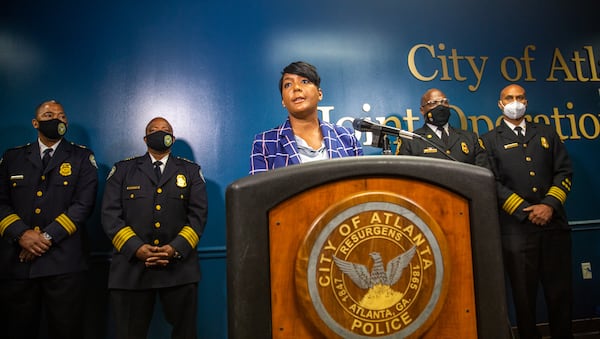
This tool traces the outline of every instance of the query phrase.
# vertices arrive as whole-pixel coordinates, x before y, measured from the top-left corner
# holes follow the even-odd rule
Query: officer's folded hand
[[[136,257],[144,262],[146,267],[163,267],[169,264],[171,255],[170,256],[169,250],[170,246],[168,245],[160,247],[154,246],[147,244],[143,244],[136,252]]]
[[[52,242],[44,237],[40,231],[31,229],[26,231],[20,236],[19,240],[19,244],[23,250],[27,251],[35,256],[40,256],[50,249]]]
[[[33,254],[24,249],[21,249],[21,251],[19,254],[19,260],[21,263],[25,263],[33,261],[36,257],[37,256]]]

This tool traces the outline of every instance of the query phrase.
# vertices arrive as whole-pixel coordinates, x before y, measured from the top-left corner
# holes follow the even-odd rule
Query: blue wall
[[[208,225],[200,244],[203,274],[200,301],[200,330],[203,338],[226,337],[225,215],[224,192],[228,184],[246,175],[253,134],[281,123],[286,118],[277,86],[281,68],[293,61],[303,60],[316,64],[323,80],[322,118],[348,125],[354,117],[368,117],[412,131],[423,124],[418,111],[420,97],[427,88],[438,87],[447,94],[458,113],[450,122],[481,133],[490,129],[483,116],[494,122],[500,113],[496,105],[499,90],[511,81],[522,84],[528,91],[530,115],[545,118],[563,134],[575,166],[574,187],[567,204],[569,216],[574,224],[574,266],[576,293],[575,315],[581,318],[593,316],[600,302],[597,273],[592,280],[581,280],[580,262],[588,261],[600,269],[600,203],[600,179],[597,175],[600,127],[600,28],[589,1],[501,1],[365,0],[284,2],[264,0],[250,1],[106,1],[98,2],[62,1],[45,2],[15,1],[0,6],[0,127],[1,150],[36,140],[30,121],[36,104],[51,97],[63,103],[70,120],[68,139],[94,149],[103,179],[114,162],[144,152],[143,136],[145,123],[154,116],[165,116],[172,122],[177,139],[175,153],[201,163],[208,185],[210,205]],[[89,301],[98,314],[96,337],[108,336],[110,319],[102,318],[101,296],[109,243],[101,229],[97,210],[89,225],[97,296]],[[153,328],[158,339],[164,329],[159,318]],[[380,150],[366,146],[367,154],[378,154]],[[368,146],[369,136],[360,134],[362,141]]]

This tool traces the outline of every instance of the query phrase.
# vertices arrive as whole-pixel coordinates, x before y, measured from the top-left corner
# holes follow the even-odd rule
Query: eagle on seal
[[[396,283],[400,278],[404,269],[411,261],[417,248],[414,245],[413,247],[389,261],[384,269],[383,261],[379,252],[372,252],[368,254],[373,260],[374,263],[370,274],[365,265],[350,262],[337,258],[334,254],[333,259],[337,267],[353,281],[356,285],[362,289],[369,289],[379,284],[390,286]]]

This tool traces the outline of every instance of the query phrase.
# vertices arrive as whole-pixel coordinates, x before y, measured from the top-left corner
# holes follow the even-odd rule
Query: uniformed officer
[[[196,338],[197,284],[200,278],[199,262],[196,248],[205,227],[207,215],[207,199],[205,183],[200,166],[187,160],[172,156],[171,147],[175,140],[171,126],[166,119],[158,117],[151,120],[146,127],[145,140],[148,152],[144,155],[116,163],[108,176],[102,204],[102,224],[114,247],[109,277],[110,296],[116,322],[116,338],[146,338],[153,311],[155,299],[158,294],[167,321],[172,325],[172,338]]]
[[[32,125],[38,132],[38,140],[24,146],[6,150],[0,163],[0,255],[0,319],[6,323],[2,327],[2,336],[9,338],[37,338],[43,308],[48,324],[48,335],[52,338],[82,338],[84,295],[84,277],[83,272],[86,268],[86,257],[83,246],[84,222],[93,210],[97,189],[97,167],[92,151],[69,142],[63,137],[67,130],[67,117],[61,104],[52,100],[41,103],[36,109]]]
[[[433,88],[426,91],[421,99],[420,110],[425,120],[424,126],[413,132],[422,136],[430,142],[415,138],[411,139],[398,139],[401,143],[395,154],[406,155],[423,156],[444,159],[450,159],[444,152],[456,160],[462,162],[487,167],[487,158],[485,154],[485,150],[480,146],[477,135],[473,132],[451,127],[448,122],[451,113],[449,101],[444,93],[437,89]]]
[[[543,288],[552,338],[571,338],[572,293],[571,252],[571,236],[564,205],[572,184],[572,167],[566,148],[552,126],[526,121],[524,113],[528,104],[524,88],[513,83],[501,91],[498,106],[503,112],[503,121],[493,130],[482,136],[483,144],[487,151],[497,183],[501,231],[505,267],[511,284],[520,338],[541,338],[536,329],[536,300],[539,282]]]

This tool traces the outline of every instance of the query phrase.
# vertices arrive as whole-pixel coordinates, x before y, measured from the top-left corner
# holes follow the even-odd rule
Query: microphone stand
[[[382,155],[392,155],[390,141],[387,135],[387,134],[380,129],[376,129],[378,130],[373,131],[373,144],[376,144],[378,148],[382,148]]]
[[[377,144],[377,147],[382,148],[382,154],[391,154],[391,148],[390,150],[389,140],[386,135],[391,135],[407,139],[417,138],[423,141],[432,147],[436,148],[440,152],[449,159],[453,161],[458,161],[439,146],[421,135],[392,127],[371,122],[368,123],[368,127],[364,127],[355,124],[358,121],[365,122],[361,119],[355,119],[353,126],[359,130],[373,132],[373,144]]]
[[[384,142],[383,140],[382,154],[385,155],[392,155],[391,146],[391,144],[388,136],[384,134],[383,138]]]

